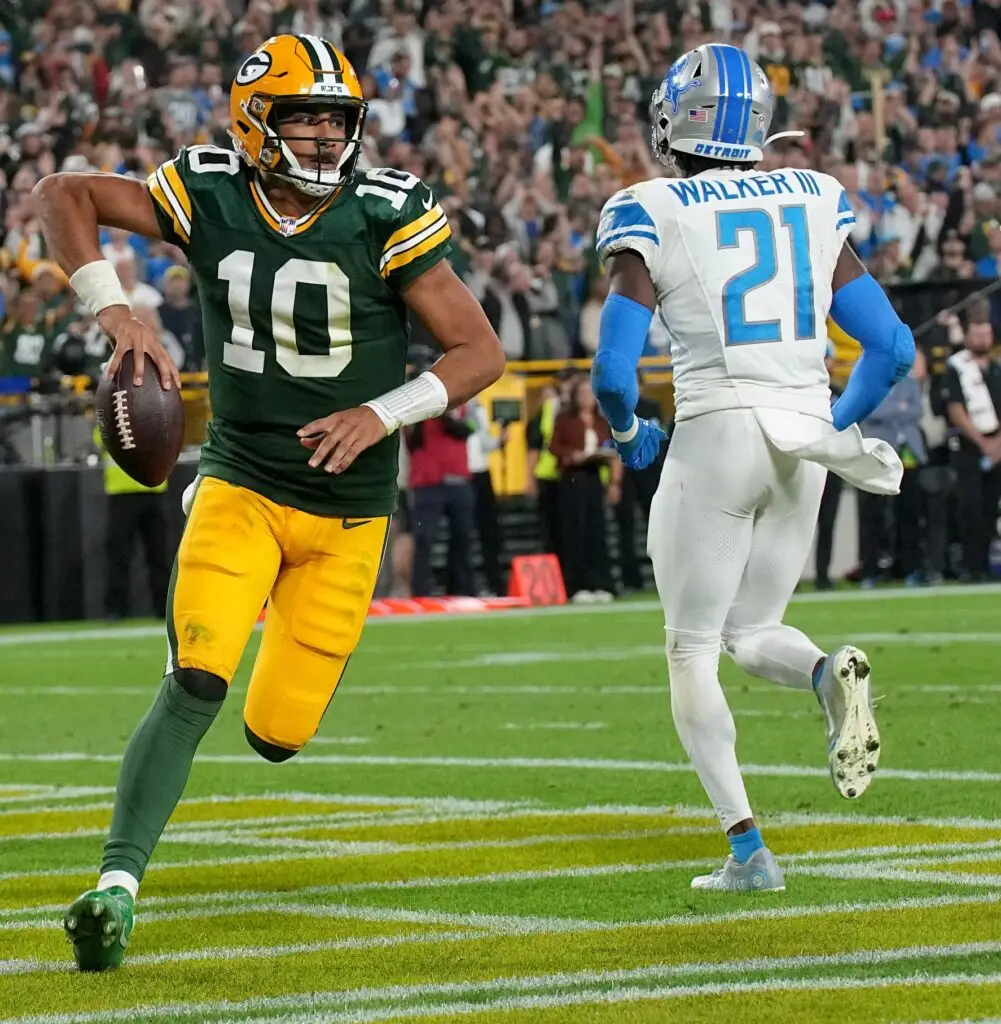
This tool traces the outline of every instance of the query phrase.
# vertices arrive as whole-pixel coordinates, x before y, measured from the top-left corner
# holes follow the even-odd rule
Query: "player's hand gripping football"
[[[625,466],[630,469],[637,470],[645,468],[653,463],[657,458],[662,444],[667,438],[665,431],[658,425],[648,420],[638,419],[638,429],[636,435],[628,442],[613,441],[614,446]]]
[[[386,426],[371,408],[363,407],[337,412],[307,424],[297,432],[303,446],[314,450],[308,464],[315,468],[324,464],[325,471],[329,473],[342,473],[353,463],[359,454],[387,436]]]
[[[101,328],[115,344],[114,354],[104,368],[104,376],[109,379],[113,377],[127,352],[133,351],[134,373],[133,385],[141,387],[145,369],[145,362],[148,357],[157,368],[164,391],[174,387],[180,388],[180,379],[178,369],[165,349],[155,331],[141,322],[133,316],[130,307],[123,305],[115,305],[102,310],[97,319]]]

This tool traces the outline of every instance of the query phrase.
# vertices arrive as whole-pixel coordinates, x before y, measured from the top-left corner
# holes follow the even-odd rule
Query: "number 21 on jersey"
[[[795,340],[813,339],[816,335],[816,320],[809,231],[806,209],[804,205],[787,205],[779,208],[779,225],[766,210],[719,211],[716,217],[718,250],[739,248],[743,235],[751,234],[754,244],[755,259],[752,265],[729,278],[722,291],[724,338],[726,345],[772,343],[783,341],[780,319],[747,320],[746,298],[752,291],[773,286],[776,309],[788,300],[788,294],[781,294],[781,282],[777,281],[779,266],[779,237],[787,236],[791,257],[795,331]]]

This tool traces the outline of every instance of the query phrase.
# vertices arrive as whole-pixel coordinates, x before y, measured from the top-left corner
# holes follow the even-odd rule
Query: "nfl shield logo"
[[[294,218],[288,217],[282,217],[279,226],[280,233],[284,236],[291,236],[295,231],[297,222]]]

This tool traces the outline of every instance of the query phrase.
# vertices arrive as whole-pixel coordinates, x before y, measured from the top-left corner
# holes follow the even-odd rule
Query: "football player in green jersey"
[[[72,903],[63,920],[80,969],[99,970],[120,965],[132,929],[134,900],[155,844],[182,794],[198,743],[218,713],[251,631],[266,600],[268,613],[244,708],[245,734],[252,748],[273,763],[292,757],[313,736],[363,628],[396,500],[398,429],[468,400],[503,373],[503,352],[478,303],[448,266],[448,221],[429,189],[415,176],[390,169],[357,171],[366,106],[356,74],[342,54],[319,37],[286,35],[268,40],[240,66],[230,95],[235,152],[202,145],[183,150],[143,181],[103,174],[56,174],[36,186],[36,201],[49,248],[116,346],[106,373],[114,372],[126,351],[134,352],[137,384],[153,362],[165,387],[180,386],[177,371],[154,332],[134,318],[110,265],[101,260],[97,226],[106,225],[169,241],[184,249],[200,287],[213,414],[172,582],[167,617],[169,660],[162,689],[126,748],[98,885]],[[408,309],[425,323],[445,352],[431,370],[405,382]]]

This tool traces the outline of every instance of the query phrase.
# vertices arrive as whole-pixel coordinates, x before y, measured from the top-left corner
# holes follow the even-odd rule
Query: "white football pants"
[[[650,514],[648,547],[664,612],[673,717],[681,740],[725,830],[752,815],[735,753],[736,728],[718,678],[719,653],[723,647],[746,672],[786,686],[811,690],[814,666],[825,654],[799,631],[781,621],[808,558],[827,471],[819,465],[783,454],[769,443],[751,409],[737,409],[706,414],[677,424]]]

